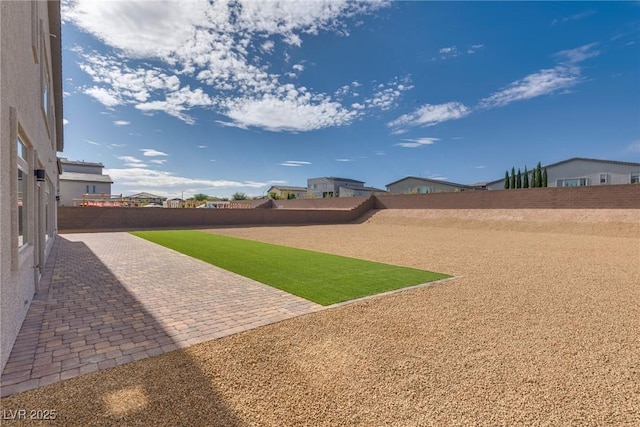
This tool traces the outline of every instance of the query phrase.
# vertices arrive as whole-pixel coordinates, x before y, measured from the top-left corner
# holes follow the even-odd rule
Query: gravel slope
[[[2,409],[57,409],[58,425],[401,425],[640,425],[640,255],[639,212],[556,211],[518,219],[519,213],[502,212],[501,222],[468,211],[466,218],[435,217],[433,211],[380,211],[361,224],[334,226],[282,227],[219,229],[214,232],[465,276],[436,286],[403,292],[305,316],[157,357],[74,379],[2,400]]]

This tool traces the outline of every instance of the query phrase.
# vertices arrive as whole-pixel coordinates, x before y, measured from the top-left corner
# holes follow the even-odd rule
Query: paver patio
[[[1,397],[6,396],[77,376],[131,362],[323,309],[320,305],[308,301],[122,232],[58,235],[47,264],[39,293],[35,296],[0,379]]]

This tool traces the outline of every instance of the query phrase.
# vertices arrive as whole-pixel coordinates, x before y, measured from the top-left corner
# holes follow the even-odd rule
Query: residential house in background
[[[474,188],[470,186],[441,180],[439,180],[409,176],[386,185],[388,192],[392,194],[424,194],[440,192],[468,191]]]
[[[59,173],[56,152],[61,152],[64,145],[63,134],[60,1],[45,1],[0,1],[0,239],[0,372],[4,368],[18,333],[39,285],[46,261],[52,248],[57,230],[56,201]]]
[[[601,185],[624,184],[636,184],[640,182],[640,163],[620,161],[583,158],[576,157],[544,166],[547,170],[547,187],[556,187],[585,186]],[[504,189],[504,178],[487,183],[487,189],[491,190]],[[531,173],[529,173],[529,179],[531,183]],[[533,169],[535,165],[529,166]]]
[[[128,196],[124,197],[125,200],[131,201],[140,204],[152,204],[163,205],[167,198],[157,195],[150,193],[145,192],[141,192]],[[178,200],[183,201],[180,199],[176,199]],[[171,200],[176,200],[175,198]]]
[[[364,182],[347,178],[331,177],[321,177],[317,178],[311,178],[307,180],[307,187],[310,198],[320,198],[341,197],[341,187],[358,189],[364,187]]]
[[[352,186],[346,185],[339,188],[339,197],[354,197],[361,196],[382,195],[386,195],[389,193],[385,190],[373,187],[361,186]]]
[[[91,199],[100,198],[110,199],[111,195],[111,185],[113,182],[109,176],[103,174],[104,165],[101,163],[97,163],[81,161],[74,161],[61,157],[59,160],[61,172],[60,177],[60,183],[59,204],[62,206],[71,206],[78,205],[83,198]]]
[[[272,186],[267,190],[267,194],[270,195],[275,194],[278,199],[286,199],[290,198],[301,199],[307,198],[307,188],[303,187],[287,186]]]

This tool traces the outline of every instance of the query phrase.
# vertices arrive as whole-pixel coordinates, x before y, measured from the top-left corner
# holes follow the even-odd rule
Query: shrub
[[[535,186],[538,187],[542,187],[543,180],[542,179],[542,171],[541,164],[539,161],[536,167],[536,179]]]

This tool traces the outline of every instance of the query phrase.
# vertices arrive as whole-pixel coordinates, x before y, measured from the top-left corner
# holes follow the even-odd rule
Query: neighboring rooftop
[[[441,180],[426,178],[412,176],[408,176],[403,178],[402,178],[386,185],[388,187],[405,180],[408,179],[413,179],[422,181],[430,183],[435,183],[451,185],[466,188],[471,188],[471,186],[469,185],[464,184],[460,184],[445,180]]]
[[[77,181],[94,182],[113,183],[110,177],[111,176],[98,174],[88,173],[68,172],[64,172],[58,176],[61,181]]]
[[[89,162],[73,160],[69,160],[68,158],[63,157],[59,157],[59,160],[62,165],[68,164],[69,165],[79,165],[88,166],[103,167],[105,166],[101,163],[97,162]]]
[[[141,192],[131,195],[125,197],[128,199],[156,199],[165,200],[168,198],[161,196],[145,192]]]

